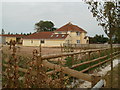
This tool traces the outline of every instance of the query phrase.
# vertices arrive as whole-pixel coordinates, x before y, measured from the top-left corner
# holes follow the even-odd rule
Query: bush
[[[66,66],[70,68],[72,67],[72,57],[68,57],[65,59],[66,61],[65,67]]]

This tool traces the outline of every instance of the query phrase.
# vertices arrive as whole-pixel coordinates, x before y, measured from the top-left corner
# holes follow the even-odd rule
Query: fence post
[[[100,58],[101,54],[100,56],[101,51],[99,49],[98,51],[98,55]],[[101,61],[102,60],[99,60],[99,64]],[[100,63],[99,68],[101,65]]]
[[[71,55],[72,59],[72,66],[74,63],[74,55]]]
[[[61,49],[61,53],[63,53],[63,47],[61,43],[60,45]]]
[[[88,54],[88,61],[90,61],[90,57],[91,51],[89,51]],[[91,67],[91,63],[87,66],[90,67]],[[90,69],[88,71],[90,74]]]

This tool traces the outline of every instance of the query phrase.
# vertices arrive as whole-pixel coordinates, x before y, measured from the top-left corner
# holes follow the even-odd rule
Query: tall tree
[[[46,31],[53,31],[57,28],[54,27],[54,23],[50,21],[42,21],[41,19],[41,21],[35,24],[35,29],[37,32]]]
[[[112,2],[108,1],[110,2],[106,1],[100,2],[94,2],[94,0],[89,0],[89,1],[87,0],[83,0],[89,5],[88,8],[92,13],[93,15],[99,23],[99,25],[103,27],[103,29],[108,37],[109,37],[111,52],[111,56],[110,54],[111,58],[111,87],[112,89],[113,76],[112,78],[113,74],[113,63],[112,56],[113,48],[112,50],[113,46],[112,44],[113,42],[113,36],[114,36],[116,31],[120,28],[119,25],[119,5],[118,7],[119,1],[117,0],[113,0]]]
[[[8,36],[9,35],[12,33],[8,32]]]
[[[3,28],[2,31],[2,35],[6,33],[5,32]]]

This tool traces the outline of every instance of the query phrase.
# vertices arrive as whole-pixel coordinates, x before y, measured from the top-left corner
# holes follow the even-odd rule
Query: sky
[[[24,33],[35,32],[34,27],[35,23],[39,22],[41,20],[52,21],[55,25],[56,28],[59,28],[64,25],[70,22],[75,25],[77,25],[82,28],[88,32],[87,35],[90,36],[94,36],[97,34],[105,34],[101,26],[98,26],[98,23],[95,18],[92,17],[92,13],[89,10],[87,5],[83,2],[82,1],[80,2],[75,1],[73,2],[65,1],[67,2],[60,1],[62,2],[47,2],[49,1],[43,2],[39,2],[35,1],[23,2],[11,2],[5,1],[1,3],[0,4],[0,11],[2,11],[0,15],[0,19],[2,19],[2,22],[0,22],[0,29],[3,28],[7,34],[8,32],[17,33]],[[2,8],[1,6],[2,3]]]

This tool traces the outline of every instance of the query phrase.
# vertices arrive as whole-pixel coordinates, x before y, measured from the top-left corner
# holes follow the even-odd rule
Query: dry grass
[[[113,70],[113,88],[120,88],[120,64],[118,64]],[[110,83],[111,79],[111,72],[110,71],[104,76],[106,77],[104,77],[106,81],[106,85],[105,88],[110,88],[111,86],[111,81]]]
[[[4,66],[3,70],[5,73],[3,74],[6,74],[3,79],[4,83],[4,87],[9,87],[13,88],[18,87],[35,88],[37,87],[38,88],[42,87],[45,88],[47,87],[48,88],[65,88],[69,81],[69,78],[64,81],[65,74],[61,71],[57,72],[50,76],[45,73],[48,71],[48,68],[45,68],[43,64],[41,62],[43,61],[36,55],[41,55],[39,51],[40,48],[38,47],[22,47],[24,46],[17,47],[17,52],[14,48],[10,50],[9,47],[10,46],[3,46],[2,50],[3,52],[3,61],[7,61],[6,60],[6,56],[9,60],[7,60],[8,64],[8,68],[5,68]],[[61,49],[59,48],[42,48],[42,55],[55,54],[61,53]],[[18,68],[19,66],[28,69],[27,73],[23,74],[24,73],[19,73]],[[30,72],[33,71],[37,72],[38,73],[34,75]],[[36,49],[37,52],[33,53],[33,49],[34,50]],[[31,63],[29,62],[34,61],[38,63]],[[19,79],[20,79],[23,78],[22,83],[21,82]],[[30,60],[27,58],[25,57],[29,57],[30,59]],[[93,57],[92,59],[94,59]],[[4,63],[6,62],[2,62]],[[66,82],[67,84],[65,84]]]
[[[39,47],[27,47],[23,46],[19,46],[17,47],[21,47],[17,49],[17,53],[15,53],[21,56],[31,56],[34,54],[32,53],[34,49],[40,50],[39,49]],[[61,49],[59,48],[48,48],[42,47],[42,53],[41,51],[42,55],[54,54],[61,53]],[[4,53],[10,54],[12,51],[13,50],[9,50],[9,46],[8,45],[4,45],[3,48],[2,48]]]
[[[41,60],[40,62],[38,62],[38,58],[36,57],[39,52],[39,47],[21,47],[20,51],[18,47],[17,50],[15,47],[10,50],[9,47],[10,46],[4,46],[2,49],[2,54],[3,58],[2,56],[3,63],[7,63],[4,61],[7,61],[8,65],[8,67],[7,68],[3,66],[2,82],[3,81],[2,87],[5,88],[20,88],[18,87],[23,88],[62,88],[66,86],[66,81],[63,82],[62,77],[63,79],[64,75],[62,72],[59,72],[60,75],[58,75],[58,73],[51,76],[48,76],[46,73],[46,72],[48,68],[43,68],[45,67],[41,64]],[[57,50],[59,48],[53,48],[55,49],[51,48],[50,49],[48,48],[41,48],[43,49],[42,52],[44,54],[48,54],[49,52],[53,52],[49,54],[51,54],[55,53],[61,51],[59,50],[61,49]],[[27,73],[22,73],[18,71],[18,67],[20,66],[28,69]],[[31,71],[33,71],[37,72],[37,74],[32,76]],[[28,63],[32,61],[31,60],[34,61],[34,60],[38,63],[34,64]],[[34,51],[36,48],[37,52],[33,53],[33,49]],[[30,60],[28,60],[28,57],[30,57]],[[28,67],[25,67],[26,66]],[[52,78],[53,77],[55,78]]]

